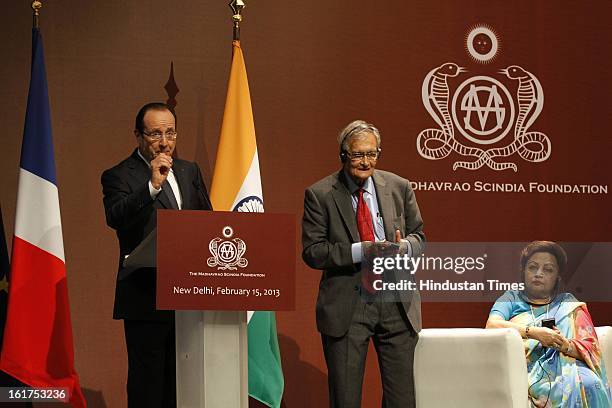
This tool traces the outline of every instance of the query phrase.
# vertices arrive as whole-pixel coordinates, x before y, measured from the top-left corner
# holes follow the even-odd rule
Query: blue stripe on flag
[[[43,47],[41,35],[38,29],[33,28],[32,45],[32,57],[31,76],[22,146],[20,167],[57,185],[56,178],[50,114]]]

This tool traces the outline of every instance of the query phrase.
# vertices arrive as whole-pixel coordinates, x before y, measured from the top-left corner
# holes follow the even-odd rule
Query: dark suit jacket
[[[320,332],[329,336],[340,337],[346,333],[350,324],[355,303],[359,300],[361,278],[358,265],[353,264],[351,253],[351,244],[360,241],[356,220],[356,215],[353,208],[345,174],[342,170],[321,180],[310,187],[305,191],[304,212],[302,228],[303,259],[311,268],[323,270],[316,307],[317,327]],[[423,223],[413,191],[408,181],[390,172],[375,170],[372,176],[376,190],[379,208],[383,221],[387,241],[395,241],[395,229],[400,229],[403,238],[409,240],[414,257],[420,255],[424,249],[425,236],[422,230]],[[420,299],[418,292],[402,292],[401,299],[404,311],[415,331],[421,330]]]
[[[156,209],[168,209],[172,206],[163,190],[155,199],[151,198],[148,185],[151,170],[135,150],[130,157],[103,173],[101,179],[104,197],[104,204],[107,224],[116,231],[119,241],[119,272],[125,256],[133,251],[139,244],[156,226]],[[156,311],[155,302],[155,268],[143,268],[132,273],[126,279],[117,280],[113,318],[118,319],[161,320],[170,319],[174,314],[170,311]],[[173,171],[183,199],[182,209],[205,210],[212,209],[206,188],[202,180],[200,170],[196,163],[175,159],[173,160]]]

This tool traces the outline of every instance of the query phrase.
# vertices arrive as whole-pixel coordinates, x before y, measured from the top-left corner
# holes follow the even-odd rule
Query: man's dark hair
[[[144,118],[147,112],[152,110],[159,111],[169,111],[173,116],[175,120],[175,127],[177,123],[177,117],[175,111],[168,105],[164,103],[160,102],[152,102],[148,103],[141,107],[136,116],[135,123],[135,128],[141,135],[144,130]]]

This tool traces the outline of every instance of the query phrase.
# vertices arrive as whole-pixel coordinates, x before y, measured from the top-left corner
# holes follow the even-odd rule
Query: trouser
[[[413,371],[414,352],[419,336],[413,329],[403,311],[403,306],[396,302],[384,302],[380,298],[371,302],[357,301],[350,326],[346,334],[341,337],[322,336],[323,347],[328,370],[329,399],[331,408],[357,408],[361,406],[362,387],[367,353],[370,339],[374,342],[381,374],[383,390],[382,408],[415,408],[414,376]]]
[[[176,373],[175,350],[175,332],[174,319],[166,321],[144,321],[125,319],[124,326],[128,358],[128,379],[127,384],[128,408],[176,408]]]

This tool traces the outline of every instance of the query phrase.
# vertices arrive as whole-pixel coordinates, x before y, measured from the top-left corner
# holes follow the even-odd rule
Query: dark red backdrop
[[[582,184],[609,185],[612,178],[609,97],[611,87],[609,58],[612,4],[608,1],[580,2],[529,1],[491,2],[486,0],[395,3],[360,0],[348,3],[316,0],[304,2],[248,2],[241,34],[252,92],[266,211],[301,214],[304,187],[339,168],[335,133],[349,121],[360,117],[377,124],[383,135],[383,154],[379,166],[416,181],[432,181]],[[228,76],[231,47],[231,24],[226,2],[168,1],[163,0],[90,2],[59,0],[45,3],[40,21],[45,44],[75,342],[76,362],[91,407],[125,407],[124,388],[126,365],[121,323],[111,320],[117,245],[113,232],[105,226],[99,181],[100,172],[127,156],[136,144],[131,132],[135,112],[145,101],[166,99],[164,88],[172,60],[178,88],[179,150],[182,157],[199,161],[209,182],[213,167]],[[453,169],[453,163],[464,158],[455,151],[442,160],[427,160],[417,152],[417,137],[423,129],[440,129],[423,104],[422,83],[429,71],[449,61],[469,70],[448,81],[450,95],[465,80],[475,75],[495,77],[516,99],[517,84],[498,72],[514,64],[532,73],[541,84],[545,103],[536,120],[524,131],[545,133],[551,144],[550,158],[540,163],[525,161],[515,153],[507,158],[518,170],[495,171],[485,166],[477,170]],[[537,238],[564,241],[610,241],[610,194],[563,194],[421,191],[416,191],[429,241],[529,241]],[[7,234],[12,234],[20,147],[29,72],[31,14],[27,4],[5,4],[1,30],[3,62],[0,66],[3,138],[2,187],[0,194]],[[297,311],[277,314],[286,385],[285,402],[288,408],[319,406],[326,404],[326,371],[314,321],[314,306],[320,272],[310,270],[297,258]],[[483,327],[490,304],[423,304],[424,327]],[[478,24],[490,26],[499,42],[499,53],[486,64],[476,63],[466,49],[466,35]],[[363,406],[376,406],[381,394],[375,358],[369,359]],[[612,323],[609,304],[589,304],[595,321],[600,325]],[[495,146],[503,147],[512,140],[513,130]],[[467,142],[455,128],[456,140]],[[610,273],[608,265],[602,265],[601,273]]]

